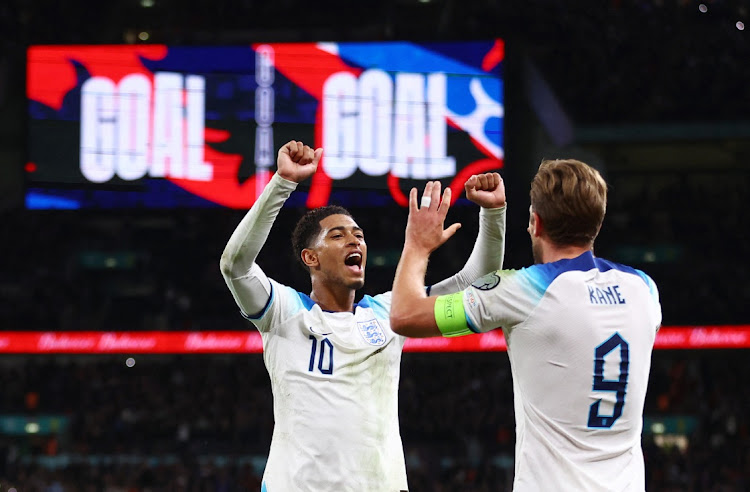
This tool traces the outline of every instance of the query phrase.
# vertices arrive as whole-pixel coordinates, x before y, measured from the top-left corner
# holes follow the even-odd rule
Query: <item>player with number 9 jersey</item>
[[[638,270],[594,257],[590,251],[574,258],[534,265],[525,269],[499,271],[481,278],[463,292],[438,298],[434,308],[443,333],[483,332],[502,326],[513,374],[516,426],[515,490],[573,490],[578,491],[621,490],[642,490],[645,480],[641,441],[642,421],[652,350],[661,315],[656,287],[650,277]],[[444,315],[450,310],[454,311],[452,318]]]
[[[593,244],[603,222],[606,206],[606,184],[598,171],[575,159],[543,161],[532,183],[529,231],[535,265],[519,270],[499,270],[475,280],[471,286],[456,293],[429,298],[422,294],[424,274],[429,254],[451,236],[440,221],[411,207],[404,248],[394,282],[391,321],[394,332],[408,336],[460,336],[503,328],[512,370],[516,427],[514,491],[645,491],[644,461],[641,446],[642,418],[653,346],[662,315],[656,285],[648,275],[636,269],[593,256]]]

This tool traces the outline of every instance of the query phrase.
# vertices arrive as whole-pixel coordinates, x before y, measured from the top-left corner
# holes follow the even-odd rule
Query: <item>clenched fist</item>
[[[504,183],[502,178],[497,172],[492,173],[486,173],[477,175],[473,175],[465,182],[465,189],[467,198],[478,205],[484,208],[500,208],[506,204],[506,199]]]
[[[316,172],[318,164],[322,156],[323,149],[319,148],[314,150],[301,142],[292,140],[279,149],[277,159],[277,173],[283,178],[294,182],[299,183],[310,177]]]

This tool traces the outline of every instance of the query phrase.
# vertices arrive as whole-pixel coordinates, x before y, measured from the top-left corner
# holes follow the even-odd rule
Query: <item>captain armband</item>
[[[463,302],[463,292],[454,293],[454,294],[438,296],[435,303],[434,308],[435,319],[438,327],[443,336],[448,337],[462,336],[474,333],[469,327],[466,318]]]

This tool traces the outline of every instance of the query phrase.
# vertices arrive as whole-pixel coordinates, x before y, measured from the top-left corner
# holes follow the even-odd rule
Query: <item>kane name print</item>
[[[605,305],[625,304],[626,302],[619,290],[619,285],[610,285],[605,288],[598,287],[587,284],[589,298],[590,304]]]

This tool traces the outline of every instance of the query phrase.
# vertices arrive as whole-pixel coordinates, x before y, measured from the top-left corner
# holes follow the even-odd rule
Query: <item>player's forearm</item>
[[[506,217],[506,206],[495,209],[480,209],[479,231],[473,250],[462,271],[468,281],[465,285],[461,285],[459,289],[464,289],[477,278],[490,272],[502,269],[503,265],[505,245]]]
[[[239,224],[230,238],[222,254],[220,265],[222,274],[228,279],[232,279],[244,276],[249,272],[266,240],[276,218],[285,201],[296,188],[297,184],[282,178],[277,174],[274,175],[258,199]]]
[[[472,251],[464,267],[455,275],[432,286],[430,295],[444,295],[465,289],[476,279],[490,272],[502,269],[504,259],[506,220],[506,206],[494,209],[488,209],[482,208],[480,212],[479,231]]]
[[[398,334],[411,337],[427,337],[440,335],[434,316],[434,309],[435,299],[426,296],[424,282],[424,278],[428,261],[428,253],[411,247],[407,244],[404,248],[397,268],[393,286],[390,318],[392,330]]]

